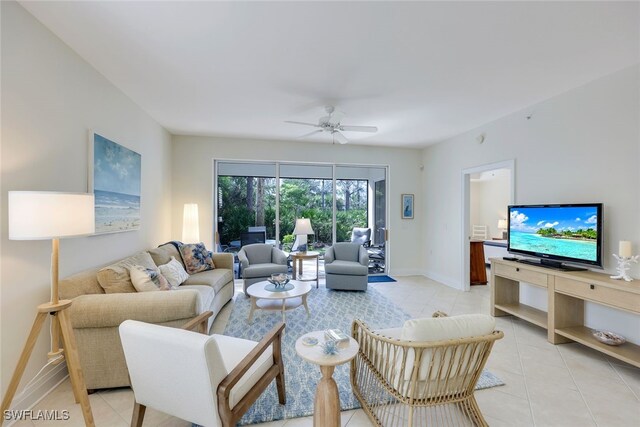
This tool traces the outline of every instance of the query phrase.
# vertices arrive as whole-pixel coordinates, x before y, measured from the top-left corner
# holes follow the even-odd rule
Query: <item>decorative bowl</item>
[[[599,341],[603,343],[608,345],[617,346],[625,343],[626,339],[622,336],[612,332],[608,331],[593,331],[592,333],[595,338]]]
[[[283,273],[275,273],[277,274],[272,274],[270,279],[268,279],[268,282],[272,284],[277,288],[284,288],[287,283],[289,283],[290,279],[288,275]]]

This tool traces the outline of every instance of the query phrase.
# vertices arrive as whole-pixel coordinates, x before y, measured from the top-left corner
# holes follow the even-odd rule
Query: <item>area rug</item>
[[[394,279],[387,275],[383,275],[379,276],[369,276],[368,279],[368,283],[379,283],[392,282],[396,282],[398,281]]]
[[[273,382],[242,418],[238,425],[245,425],[312,415],[316,386],[321,376],[318,367],[301,359],[295,352],[295,342],[303,333],[331,328],[338,329],[350,334],[352,320],[356,318],[361,319],[374,329],[394,327],[401,326],[410,316],[374,289],[370,288],[365,292],[350,292],[334,291],[321,288],[312,290],[308,297],[308,303],[311,314],[308,319],[303,307],[288,311],[286,315],[286,327],[283,339],[283,353],[287,402],[285,406],[279,405],[275,386]],[[254,312],[253,325],[247,322],[251,301],[240,294],[235,301],[224,335],[259,341],[282,319],[279,312],[261,311]],[[336,367],[334,375],[339,391],[342,410],[360,408],[359,402],[352,393],[349,376],[349,363]],[[503,384],[499,379],[485,371],[479,382],[483,384],[483,388]]]

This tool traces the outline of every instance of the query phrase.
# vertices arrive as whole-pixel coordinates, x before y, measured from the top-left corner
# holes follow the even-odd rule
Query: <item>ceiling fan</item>
[[[322,132],[330,133],[333,138],[333,142],[337,142],[341,144],[345,144],[349,141],[341,132],[345,131],[350,132],[364,132],[373,133],[377,132],[378,128],[374,126],[365,126],[345,125],[341,124],[341,121],[344,116],[344,113],[336,110],[334,106],[325,106],[325,111],[327,115],[320,118],[318,124],[294,121],[285,121],[286,123],[290,123],[316,127],[317,129],[300,137],[301,138],[307,137]]]

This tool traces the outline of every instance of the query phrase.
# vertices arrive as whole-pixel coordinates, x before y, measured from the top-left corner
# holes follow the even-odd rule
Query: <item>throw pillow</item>
[[[130,277],[129,268],[134,265],[140,265],[146,268],[157,269],[157,267],[149,253],[144,251],[122,260],[99,270],[97,274],[97,281],[107,294],[112,293],[127,293],[136,292]]]
[[[159,266],[159,269],[162,276],[164,276],[172,287],[177,287],[190,277],[182,265],[176,258],[172,256],[170,261],[167,263]]]
[[[143,292],[165,290],[173,289],[165,277],[157,270],[138,265],[130,267],[130,275],[133,285],[138,292]]]
[[[181,246],[180,250],[187,273],[192,274],[207,270],[214,269],[215,267],[213,261],[211,252],[208,251],[203,243],[198,243],[196,244],[186,244]]]

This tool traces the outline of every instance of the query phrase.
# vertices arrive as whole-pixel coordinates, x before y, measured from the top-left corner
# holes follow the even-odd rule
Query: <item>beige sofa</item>
[[[124,321],[130,319],[173,327],[179,327],[208,309],[214,313],[209,322],[209,327],[220,310],[234,295],[233,268],[233,255],[226,253],[214,253],[213,258],[216,268],[191,275],[177,290],[152,292],[106,293],[97,281],[97,274],[100,268],[89,269],[60,281],[60,298],[74,300],[71,309],[71,320],[77,343],[81,365],[88,390],[126,386],[130,384],[124,356],[117,327]],[[148,251],[157,266],[169,262],[172,255],[182,263],[178,250],[170,243]]]

